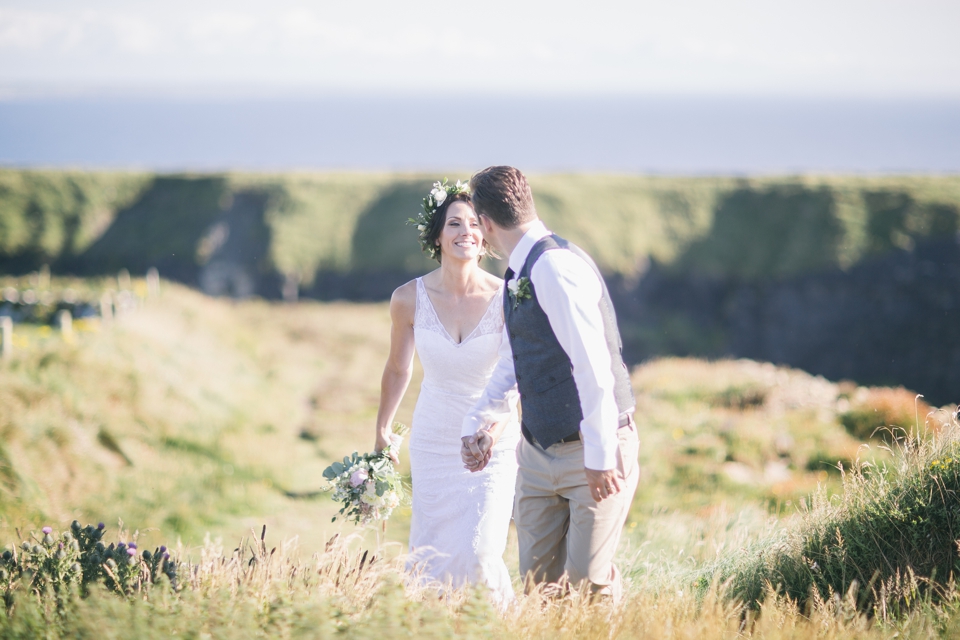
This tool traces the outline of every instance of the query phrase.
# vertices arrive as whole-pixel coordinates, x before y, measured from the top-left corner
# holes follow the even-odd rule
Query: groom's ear
[[[478,216],[483,230],[486,235],[493,231],[492,220],[484,214],[480,213]]]

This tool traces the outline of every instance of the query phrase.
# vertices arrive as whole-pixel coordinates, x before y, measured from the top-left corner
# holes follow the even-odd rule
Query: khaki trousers
[[[625,478],[624,488],[619,494],[598,503],[591,496],[585,475],[582,442],[558,443],[545,449],[522,438],[517,453],[519,465],[514,515],[519,541],[520,571],[528,590],[535,583],[560,583],[565,579],[576,587],[586,580],[594,594],[611,596],[617,602],[621,594],[621,576],[613,561],[623,528],[639,480],[638,450],[639,446],[636,428],[632,421],[630,425],[618,430],[619,447],[618,466]]]

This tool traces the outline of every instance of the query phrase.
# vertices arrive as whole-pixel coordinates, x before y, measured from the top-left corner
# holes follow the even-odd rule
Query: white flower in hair
[[[435,188],[431,193],[437,207],[441,206],[446,199],[447,193],[445,189],[439,188]]]

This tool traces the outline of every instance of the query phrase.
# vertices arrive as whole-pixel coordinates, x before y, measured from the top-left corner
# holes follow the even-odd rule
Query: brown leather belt
[[[618,429],[627,427],[634,424],[633,415],[633,409],[620,415],[618,419]],[[581,440],[581,434],[579,430],[561,439],[558,442],[565,443],[577,442]],[[522,426],[522,432],[525,438],[532,444],[533,442],[532,436],[526,428]]]

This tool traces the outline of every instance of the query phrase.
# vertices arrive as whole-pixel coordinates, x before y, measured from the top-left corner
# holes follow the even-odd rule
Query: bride
[[[513,598],[510,576],[502,557],[512,512],[517,470],[515,451],[520,434],[516,410],[517,394],[511,397],[511,420],[491,426],[489,435],[495,443],[488,461],[477,470],[465,468],[461,456],[461,427],[464,416],[480,397],[497,362],[503,327],[503,281],[479,268],[479,260],[486,252],[482,233],[465,184],[450,185],[437,183],[423,202],[424,211],[416,221],[422,249],[439,262],[439,268],[398,288],[391,297],[390,310],[392,322],[390,354],[383,373],[375,445],[377,452],[388,446],[394,416],[411,379],[414,350],[418,354],[425,374],[413,416],[409,447],[413,489],[409,568],[425,581],[433,580],[458,586],[467,583],[485,583],[500,602]]]

